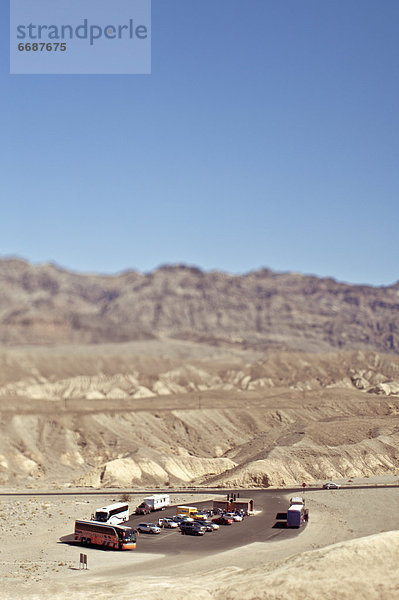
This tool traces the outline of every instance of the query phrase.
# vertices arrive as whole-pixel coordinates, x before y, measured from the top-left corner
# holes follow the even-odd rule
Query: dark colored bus
[[[124,550],[131,550],[136,548],[136,533],[133,528],[123,525],[110,525],[103,523],[88,521],[81,521],[77,520],[75,523],[75,528],[74,541],[83,544],[99,546],[106,548]]]

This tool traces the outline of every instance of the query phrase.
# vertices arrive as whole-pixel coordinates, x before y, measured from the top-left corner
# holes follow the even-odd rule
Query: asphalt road
[[[219,530],[212,532],[208,532],[203,536],[182,535],[179,529],[162,529],[161,534],[140,534],[137,538],[137,545],[136,552],[163,554],[205,554],[218,553],[254,542],[262,542],[276,539],[289,538],[299,534],[300,529],[288,529],[276,520],[276,514],[287,511],[288,505],[286,492],[265,493],[264,491],[257,491],[245,496],[253,499],[255,514],[244,518],[243,522],[236,522],[229,526],[220,525]],[[142,522],[157,522],[158,518],[176,515],[176,505],[163,511],[159,511],[145,515],[132,515],[127,524],[135,528]],[[212,508],[212,502],[194,502],[189,505]]]
[[[172,489],[168,488],[155,490],[152,488],[147,490],[127,489],[93,489],[78,489],[58,491],[48,490],[40,490],[0,491],[0,497],[14,497],[61,496],[116,496],[124,494],[129,494],[140,495],[144,497],[156,493],[183,493],[187,494],[198,495],[207,493],[212,494],[220,494],[235,493],[237,489],[203,488],[192,488]],[[304,492],[311,491],[323,491],[323,486],[310,484],[306,489],[302,487],[263,489],[239,489],[240,493],[246,497],[254,497],[258,494],[271,494],[300,495]],[[343,484],[340,489],[362,489],[399,488],[399,483],[377,484],[370,483],[364,484]],[[331,490],[330,491],[335,492],[338,490]]]

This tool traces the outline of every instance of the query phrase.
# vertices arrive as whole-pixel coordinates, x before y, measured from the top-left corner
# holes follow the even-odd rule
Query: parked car
[[[204,520],[206,521],[200,521],[201,525],[205,526],[207,531],[215,531],[219,529],[219,525],[209,520]]]
[[[161,527],[168,528],[178,528],[178,523],[172,519],[170,518],[161,518],[163,519],[159,519],[160,525]]]
[[[305,499],[301,496],[294,496],[289,499],[290,506],[295,504],[296,505],[301,505],[299,504],[305,505]]]
[[[236,513],[225,513],[225,515],[223,515],[227,518],[233,519],[233,521],[237,522],[241,522],[243,519],[244,518],[240,515]]]
[[[342,486],[339,484],[337,484],[333,482],[328,482],[323,485],[324,490],[325,489],[338,489]]]
[[[152,523],[140,523],[137,528],[137,531],[140,533],[161,534],[161,528],[156,525]]]
[[[212,522],[217,524],[220,525],[232,525],[234,521],[230,518],[228,518],[225,516],[220,516],[213,519],[212,518]]]
[[[206,531],[206,527],[199,523],[195,522],[194,521],[190,522],[185,521],[180,524],[181,533],[187,535],[204,535]]]
[[[217,530],[221,527],[218,524],[210,520],[207,520],[203,523],[212,526],[213,530]]]
[[[179,525],[183,521],[183,517],[180,515],[176,515],[170,518]]]
[[[196,515],[195,516],[195,520],[203,520],[207,519],[207,515],[208,516],[205,512],[201,511],[197,511]]]
[[[150,513],[151,511],[150,507],[145,503],[142,503],[136,508],[135,513],[145,515]]]

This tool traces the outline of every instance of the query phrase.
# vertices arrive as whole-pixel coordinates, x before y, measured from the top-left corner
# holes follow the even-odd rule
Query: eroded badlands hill
[[[97,347],[7,350],[0,355],[0,405],[1,411],[0,480],[3,485],[36,486],[74,484],[100,486],[139,486],[200,485],[249,486],[288,485],[327,478],[366,476],[399,472],[399,361],[397,357],[362,351],[324,354],[284,353],[262,356],[230,350],[224,351],[187,342],[164,341]]]
[[[182,266],[166,266],[147,274],[130,271],[113,276],[85,275],[69,272],[52,265],[32,265],[21,260],[4,259],[0,261],[0,344],[26,344],[107,343],[168,336],[182,339],[257,348],[261,350],[290,349],[318,352],[334,349],[352,349],[361,348],[393,353],[399,353],[399,284],[388,287],[355,286],[301,274],[281,274],[264,269],[240,276],[219,272],[204,272],[199,269]]]

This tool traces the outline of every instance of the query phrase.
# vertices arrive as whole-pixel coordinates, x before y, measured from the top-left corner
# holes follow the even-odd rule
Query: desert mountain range
[[[130,271],[111,276],[77,274],[50,264],[34,265],[19,259],[1,259],[0,267],[0,343],[6,345],[126,342],[136,340],[164,337],[269,350],[300,350],[312,352],[325,352],[337,349],[365,349],[393,353],[399,353],[399,282],[389,287],[377,287],[344,284],[331,279],[292,273],[276,273],[265,268],[243,275],[233,275],[221,272],[205,272],[197,268],[184,266],[165,266],[146,274]]]
[[[384,288],[354,286],[297,274],[277,274],[267,270],[236,276],[180,266],[163,267],[149,274],[130,272],[112,276],[74,274],[52,265],[33,266],[19,259],[0,260],[0,483],[4,486],[56,486],[61,485],[142,487],[205,486],[282,486],[333,478],[358,477],[399,473],[399,284]]]

